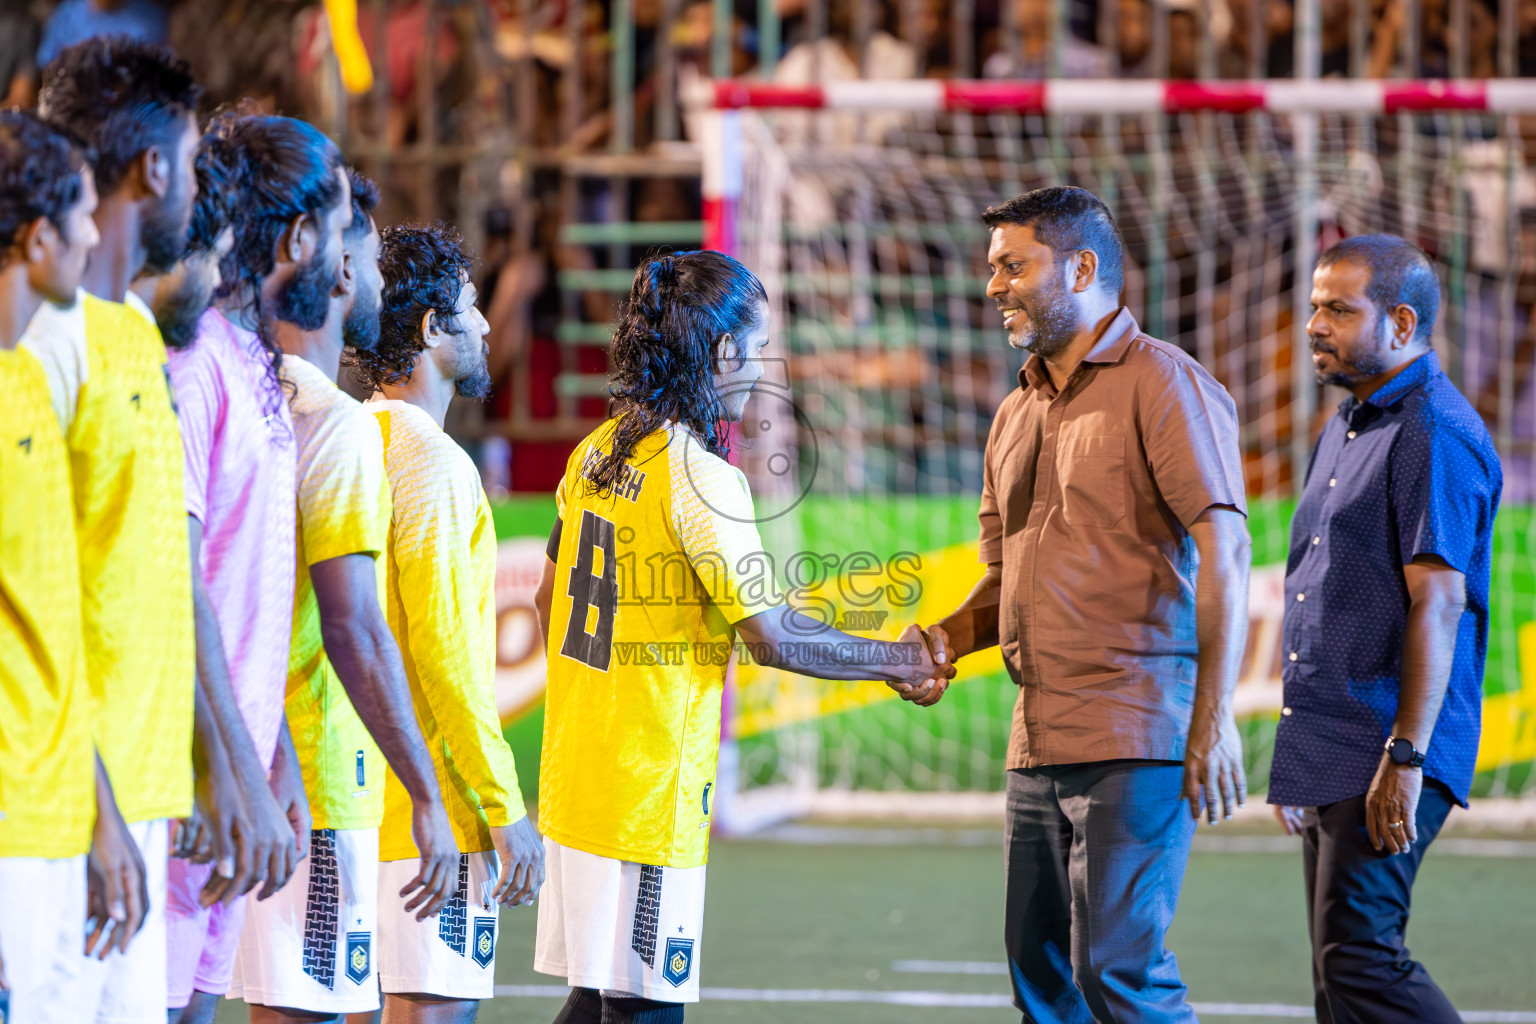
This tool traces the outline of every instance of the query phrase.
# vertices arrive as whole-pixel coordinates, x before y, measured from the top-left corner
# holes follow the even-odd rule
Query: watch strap
[[[1425,754],[1417,749],[1409,739],[1393,736],[1389,736],[1385,744],[1385,748],[1394,763],[1411,768],[1422,768],[1425,762]],[[1393,753],[1394,748],[1399,742],[1407,744],[1412,753],[1411,757],[1406,761],[1399,761]]]

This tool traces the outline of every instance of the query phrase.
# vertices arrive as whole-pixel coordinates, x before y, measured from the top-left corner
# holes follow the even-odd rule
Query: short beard
[[[483,401],[489,397],[493,389],[494,383],[483,363],[468,376],[458,379],[455,383],[456,394],[461,397]]]
[[[183,350],[190,347],[195,339],[201,317],[210,305],[212,294],[196,284],[185,284],[156,310],[156,319],[165,344],[173,350]]]
[[[181,204],[181,196],[167,196],[141,222],[140,239],[145,251],[145,270],[152,274],[167,274],[182,258],[186,251],[190,217],[188,209],[177,209]]]
[[[1335,372],[1317,371],[1316,378],[1319,384],[1330,385],[1347,388],[1360,381],[1378,376],[1386,371],[1385,351],[1386,343],[1384,328],[1386,318],[1383,314],[1371,329],[1377,340],[1377,345],[1372,351],[1356,355],[1354,362]],[[1338,359],[1337,349],[1329,346],[1334,358]]]
[[[367,294],[360,289],[354,297],[353,304],[343,323],[343,344],[356,351],[368,352],[376,348],[380,338],[380,322],[381,300],[377,294]]]
[[[483,401],[488,398],[494,386],[488,370],[482,339],[477,333],[470,331],[455,332],[454,345],[458,355],[458,375],[455,380],[455,393],[461,397]]]
[[[318,330],[323,326],[328,315],[331,296],[338,283],[338,266],[331,265],[328,259],[329,253],[323,251],[307,264],[300,265],[289,279],[281,285],[275,297],[276,307],[274,315],[278,320],[308,331]]]
[[[1030,352],[1042,358],[1051,358],[1063,352],[1076,337],[1078,327],[1076,311],[1064,287],[1057,282],[1035,290],[1029,298],[1020,301],[1019,306],[1027,320],[1026,325],[1009,332],[1009,342],[1012,347]]]

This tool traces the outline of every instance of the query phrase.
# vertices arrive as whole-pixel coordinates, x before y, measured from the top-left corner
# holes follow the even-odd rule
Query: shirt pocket
[[[1119,436],[1086,436],[1064,441],[1058,462],[1062,485],[1064,518],[1070,526],[1111,529],[1120,523],[1126,512],[1125,440]]]

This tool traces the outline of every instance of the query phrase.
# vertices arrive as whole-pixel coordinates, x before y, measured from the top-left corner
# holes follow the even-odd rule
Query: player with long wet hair
[[[650,258],[639,268],[613,337],[615,414],[575,448],[557,493],[558,516],[536,598],[549,664],[540,784],[540,827],[544,831],[548,877],[540,902],[535,970],[567,978],[574,989],[558,1024],[672,1024],[682,1020],[684,1004],[698,1000],[705,869],[720,731],[721,695],[731,643],[739,635],[763,663],[822,678],[883,680],[908,697],[935,672],[915,626],[893,644],[853,637],[787,607],[769,582],[748,575],[765,561],[746,477],[727,462],[729,424],[741,419],[763,371],[770,315],[764,287],[741,263],[719,252],[699,251]]]

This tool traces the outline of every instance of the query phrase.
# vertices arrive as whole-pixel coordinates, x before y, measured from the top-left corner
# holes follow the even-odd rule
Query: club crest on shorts
[[[347,932],[346,957],[346,975],[354,983],[360,985],[366,981],[370,974],[371,942],[371,932]]]
[[[472,955],[475,962],[482,968],[488,967],[494,960],[496,919],[491,917],[475,917],[472,945]]]
[[[692,968],[694,939],[668,938],[666,944],[663,965],[663,977],[672,986],[677,987],[689,980]]]

